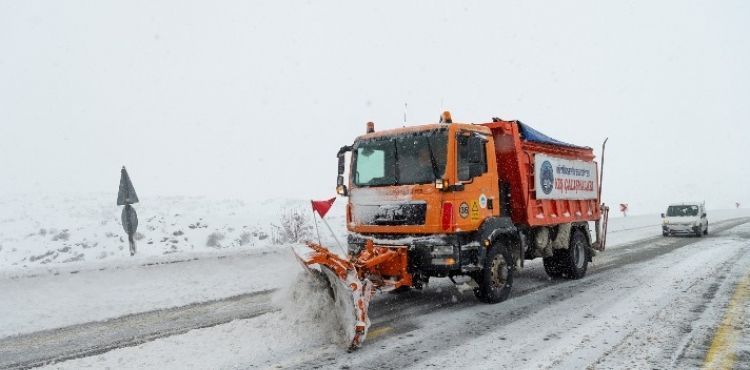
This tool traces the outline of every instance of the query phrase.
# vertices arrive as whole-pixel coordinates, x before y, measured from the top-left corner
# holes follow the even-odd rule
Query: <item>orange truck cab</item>
[[[514,272],[522,266],[525,259],[543,258],[546,272],[553,277],[579,278],[584,276],[596,248],[603,251],[607,208],[600,202],[601,176],[592,149],[565,143],[548,137],[520,122],[496,119],[482,124],[453,123],[447,111],[438,123],[375,132],[373,124],[368,123],[367,133],[339,151],[337,192],[349,199],[347,206],[348,254],[355,256],[372,247],[393,249],[405,256],[378,267],[379,279],[395,282],[394,287],[409,286],[419,288],[432,277],[471,276],[476,283],[475,294],[481,301],[493,303],[507,299],[512,285]],[[348,179],[344,178],[347,152],[351,152]],[[589,222],[595,222],[595,241],[592,234]]]

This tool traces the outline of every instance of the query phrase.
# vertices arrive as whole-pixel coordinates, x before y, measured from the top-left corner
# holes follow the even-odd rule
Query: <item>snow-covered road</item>
[[[324,298],[307,291],[279,292],[273,302],[268,294],[244,296],[241,307],[217,321],[217,315],[207,315],[213,304],[225,306],[227,300],[131,315],[91,325],[85,322],[119,316],[117,310],[95,315],[97,304],[78,304],[85,309],[79,319],[16,325],[15,332],[28,333],[59,323],[80,324],[74,327],[0,339],[0,366],[39,364],[40,360],[62,359],[101,352],[122,345],[139,345],[51,365],[64,368],[97,367],[219,368],[232,367],[381,367],[390,368],[439,366],[444,367],[471,366],[479,368],[511,367],[516,368],[562,366],[566,368],[597,367],[692,367],[701,365],[712,337],[737,282],[750,270],[750,225],[747,218],[714,223],[709,238],[662,238],[653,234],[654,227],[620,227],[621,240],[631,240],[645,229],[650,237],[638,241],[621,242],[595,258],[588,277],[577,281],[549,281],[538,260],[530,262],[518,277],[511,300],[498,305],[477,304],[470,291],[461,292],[448,282],[439,281],[424,290],[376,297],[371,306],[372,328],[364,349],[349,355],[330,340],[331,333],[325,330],[330,313],[315,311],[316,300]],[[205,279],[208,274],[198,272],[214,263],[243,265],[243,256],[225,259],[207,259],[157,267],[155,279],[170,279],[170,268],[192,271],[193,279]],[[285,255],[272,253],[253,257],[256,267],[259,259],[277,263],[278,275],[293,276]],[[142,307],[123,299],[123,314],[158,308],[167,303],[147,295]],[[212,299],[244,290],[232,281],[233,289],[218,289],[205,297]],[[177,305],[190,303],[175,292],[167,302]],[[192,328],[209,326],[244,317],[253,317],[173,336]],[[264,279],[274,281],[276,272],[261,269]],[[291,293],[306,293],[304,302],[290,300]],[[40,317],[32,313],[24,317],[34,323]],[[256,305],[268,304],[261,316]],[[203,317],[190,310],[200,306]],[[100,335],[112,327],[129,330],[110,330],[107,336]],[[106,272],[89,272],[94,276]]]

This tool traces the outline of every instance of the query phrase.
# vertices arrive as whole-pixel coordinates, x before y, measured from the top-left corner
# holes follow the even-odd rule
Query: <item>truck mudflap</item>
[[[295,255],[305,269],[317,277],[324,276],[330,285],[341,324],[349,342],[348,350],[353,351],[360,347],[366,338],[370,323],[368,315],[369,303],[376,290],[386,291],[412,285],[412,279],[407,270],[407,248],[375,247],[371,241],[367,241],[364,249],[356,256],[342,257],[318,244],[310,242],[306,246],[311,250],[304,254],[300,254],[293,249]]]
[[[595,225],[596,241],[593,243],[592,248],[599,251],[604,251],[606,247],[606,241],[608,221],[608,217],[609,207],[602,203],[601,208],[601,216],[600,220],[595,220]]]

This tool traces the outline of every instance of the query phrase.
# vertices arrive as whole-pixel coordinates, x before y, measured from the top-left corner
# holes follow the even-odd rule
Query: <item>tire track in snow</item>
[[[625,364],[624,358],[634,358],[634,352],[649,352],[651,367],[660,368],[698,368],[707,349],[695,343],[697,339],[702,338],[706,326],[715,327],[713,320],[706,320],[706,317],[714,316],[713,311],[725,299],[726,287],[733,284],[737,270],[743,270],[748,257],[748,251],[741,247],[735,254],[716,266],[704,278],[699,278],[680,290],[680,294],[675,296],[672,302],[662,307],[652,315],[650,324],[632,327],[623,338],[606,351],[587,368],[609,368]],[[630,363],[629,367],[639,368],[645,365]],[[686,356],[687,347],[691,347],[690,354]],[[647,348],[642,347],[647,342]]]

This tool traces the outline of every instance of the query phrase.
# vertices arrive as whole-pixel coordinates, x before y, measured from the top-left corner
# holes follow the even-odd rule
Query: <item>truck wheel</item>
[[[704,235],[708,235],[708,227],[707,225],[703,233]]]
[[[502,243],[497,242],[488,250],[483,268],[475,274],[473,277],[478,286],[474,291],[475,296],[481,301],[487,303],[498,303],[503,301],[509,297],[511,290],[515,265],[509,248]]]
[[[588,240],[583,232],[579,229],[575,229],[571,236],[568,249],[559,249],[554,252],[559,253],[562,263],[565,276],[569,279],[578,279],[584,277],[587,271],[588,259]]]
[[[563,268],[560,263],[559,255],[554,255],[550,257],[543,257],[543,263],[545,271],[550,278],[560,278],[563,274]]]

